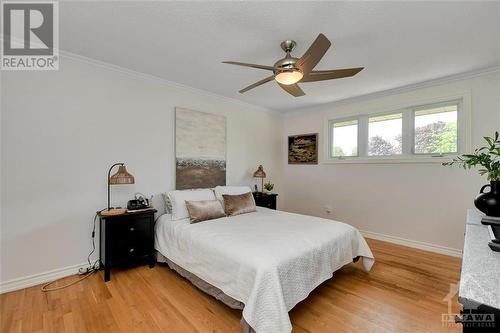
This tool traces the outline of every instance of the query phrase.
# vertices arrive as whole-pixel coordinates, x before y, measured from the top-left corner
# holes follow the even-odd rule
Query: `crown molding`
[[[106,62],[73,53],[59,49],[59,56],[65,58],[99,67],[126,75],[131,77],[138,78],[158,83],[170,87],[184,90],[209,97],[219,99],[219,100],[255,109],[259,111],[281,116],[283,114],[276,110],[249,103],[236,99],[214,93],[201,89],[182,84],[172,81],[150,74],[133,70],[120,66]]]
[[[493,66],[465,72],[450,75],[393,88],[331,101],[314,105],[285,110],[280,110],[268,108],[211,92],[172,81],[150,74],[133,70],[128,68],[77,54],[59,48],[59,55],[72,60],[82,62],[109,70],[121,73],[132,77],[139,78],[155,82],[171,87],[188,91],[234,104],[252,108],[262,112],[270,113],[274,115],[281,116],[296,114],[306,110],[310,111],[327,105],[336,106],[344,105],[353,103],[396,94],[439,85],[472,78],[490,74],[500,72],[500,66]],[[0,34],[0,43],[4,37]]]
[[[223,101],[239,105],[256,109],[263,112],[271,113],[275,115],[282,115],[282,113],[276,110],[245,102],[234,98],[228,97],[197,88],[175,82],[150,74],[133,70],[128,68],[95,59],[74,53],[58,48],[59,57],[61,57],[85,63],[130,76],[132,77],[139,78],[155,82],[171,87],[185,90],[210,97],[219,99]],[[23,41],[22,39],[16,38],[10,38],[19,43]],[[0,34],[0,43],[1,41],[3,44],[4,36]]]
[[[389,96],[421,89],[445,84],[487,75],[495,73],[500,73],[500,66],[493,66],[451,75],[415,83],[398,87],[355,96],[347,98],[314,105],[309,107],[296,108],[285,112],[284,115],[291,115],[300,113],[306,110],[311,111],[327,106],[340,106],[387,96]]]

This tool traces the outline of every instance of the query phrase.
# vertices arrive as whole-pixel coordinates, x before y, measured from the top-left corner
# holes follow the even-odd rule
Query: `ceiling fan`
[[[290,53],[296,45],[296,42],[292,40],[283,41],[280,45],[282,49],[286,52],[286,56],[278,61],[272,66],[254,64],[228,61],[223,61],[223,63],[273,71],[272,75],[242,89],[238,93],[244,93],[254,88],[270,81],[275,80],[281,88],[295,97],[305,96],[304,91],[299,87],[297,83],[302,82],[310,82],[336,79],[354,76],[365,67],[331,70],[325,70],[313,71],[314,67],[318,64],[332,43],[321,32],[305,53],[299,58],[292,57]]]

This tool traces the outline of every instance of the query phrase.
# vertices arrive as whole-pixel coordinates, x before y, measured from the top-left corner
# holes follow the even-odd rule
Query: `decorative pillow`
[[[216,198],[222,202],[223,204],[224,202],[223,196],[224,194],[233,195],[237,195],[252,192],[249,186],[216,186],[214,190]]]
[[[189,214],[186,205],[185,201],[216,200],[214,193],[211,189],[195,189],[191,190],[177,190],[168,192],[168,197],[171,203],[172,207],[172,220],[177,220],[182,219],[189,218]]]
[[[168,193],[162,193],[163,201],[164,199],[165,213],[167,214],[171,214],[172,212],[172,204],[168,196]]]
[[[232,216],[248,213],[256,211],[256,207],[255,202],[253,196],[251,192],[243,194],[233,195],[223,194],[225,208],[227,215]]]
[[[189,215],[191,223],[195,223],[222,217],[225,217],[226,215],[220,201],[216,200],[201,200],[199,201],[186,201],[186,205]]]

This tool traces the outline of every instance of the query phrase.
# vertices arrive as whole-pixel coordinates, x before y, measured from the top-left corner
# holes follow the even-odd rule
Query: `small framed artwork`
[[[288,139],[288,164],[318,164],[318,136],[317,132],[312,134],[308,134],[289,136]]]

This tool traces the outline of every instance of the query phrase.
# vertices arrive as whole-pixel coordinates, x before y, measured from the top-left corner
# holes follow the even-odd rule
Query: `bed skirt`
[[[243,310],[244,304],[238,301],[227,295],[222,291],[214,286],[211,285],[195,275],[176,264],[161,254],[162,253],[157,252],[157,262],[166,263],[171,269],[175,271],[180,275],[188,280],[195,286],[199,289],[213,297],[222,302],[231,308],[239,310]],[[256,333],[252,328],[245,320],[242,315],[240,322],[243,329],[243,333]]]

